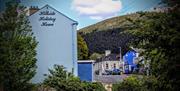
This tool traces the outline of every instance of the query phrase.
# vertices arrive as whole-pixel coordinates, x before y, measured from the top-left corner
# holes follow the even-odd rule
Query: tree
[[[133,37],[132,35],[131,37],[131,35],[127,33],[124,33],[122,32],[128,30],[124,28],[125,29],[118,28],[114,28],[112,29],[107,29],[103,31],[99,31],[83,34],[82,32],[82,36],[86,42],[89,50],[89,55],[93,55],[91,54],[96,53],[104,54],[105,50],[110,50],[113,52],[111,53],[119,54],[119,48],[120,46],[122,50],[122,54],[124,54],[128,51],[128,47],[127,45]],[[115,20],[114,22],[116,22]]]
[[[105,91],[103,86],[101,85],[103,84],[98,83],[84,82],[80,81],[80,79],[76,77],[74,77],[71,73],[67,72],[63,66],[61,65],[54,65],[54,69],[49,69],[50,74],[45,74],[47,75],[47,79],[46,77],[43,83],[45,86],[49,86],[57,90],[58,91]]]
[[[97,59],[102,57],[102,54],[97,53],[93,53],[89,58],[92,60],[97,60]]]
[[[123,80],[123,82],[121,82],[118,84],[113,84],[113,88],[112,86],[113,91],[141,91],[142,82],[138,79],[136,78],[138,77],[134,77],[133,76],[129,77]]]
[[[80,60],[84,60],[88,59],[88,48],[86,43],[83,38],[82,38],[80,34],[78,34],[78,59]]]
[[[78,91],[82,90],[82,87],[80,85],[80,80],[72,75],[71,73],[67,72],[63,66],[61,65],[54,65],[54,69],[49,69],[50,74],[48,74],[46,79],[44,80],[44,84],[47,86],[49,86],[56,89],[58,91]]]
[[[27,91],[31,90],[31,85],[30,81],[35,74],[36,66],[36,57],[35,59],[36,52],[35,50],[37,43],[34,37],[33,38],[31,27],[29,26],[29,22],[26,16],[24,11],[25,7],[21,6],[16,3],[8,3],[5,11],[0,17],[0,87],[1,87],[6,91]]]
[[[93,83],[89,82],[82,82],[81,85],[83,87],[83,91],[106,91],[102,84],[99,82],[91,82]]]
[[[112,89],[112,91],[159,91],[158,84],[158,82],[156,78],[155,77],[141,76],[133,75],[135,76],[129,76],[129,77],[124,79],[123,81],[115,84],[113,84]]]
[[[180,5],[180,1],[178,0],[162,0],[162,4],[163,3],[171,7],[178,7],[179,9]]]
[[[176,84],[180,84],[178,71],[180,55],[179,40],[180,42],[180,31],[179,33],[180,25],[180,15],[179,11],[168,11],[170,12],[159,13],[161,12],[141,13],[140,12],[141,16],[139,19],[133,21],[132,23],[135,27],[128,31],[135,36],[136,36],[136,38],[131,45],[136,46],[134,47],[140,48],[145,50],[144,54],[143,54],[146,60],[151,60],[150,66],[151,70],[150,68],[151,75],[155,76],[160,82],[159,88],[162,90],[166,90],[177,91],[180,87]]]

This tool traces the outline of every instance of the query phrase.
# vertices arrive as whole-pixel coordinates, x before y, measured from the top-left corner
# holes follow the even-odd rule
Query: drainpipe
[[[78,34],[76,34],[77,32],[75,26],[79,24],[76,22],[75,23],[72,23],[72,61],[73,61],[72,65],[74,66],[72,67],[72,74],[77,75],[77,69],[74,69],[77,68],[77,46],[76,45],[78,44],[76,42],[77,42],[77,38],[76,37],[77,37],[76,35]],[[73,73],[76,72],[76,74]],[[75,44],[76,43],[76,44]],[[76,52],[76,53],[75,52]],[[75,71],[76,70],[76,71]]]

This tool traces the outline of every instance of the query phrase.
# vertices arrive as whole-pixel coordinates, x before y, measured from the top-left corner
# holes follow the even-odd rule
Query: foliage
[[[82,36],[85,40],[89,49],[89,54],[92,55],[94,53],[98,53],[102,54],[106,51],[104,50],[112,50],[113,53],[119,53],[119,46],[120,48],[121,46],[123,55],[128,49],[127,44],[131,39],[132,38],[133,38],[130,34],[126,33],[126,34],[122,32],[125,30],[121,29],[116,28],[118,29],[113,29],[106,31],[100,31],[88,33],[83,35],[82,33]]]
[[[0,18],[0,88],[1,86],[3,90],[8,91],[27,91],[31,90],[32,85],[30,82],[30,81],[35,74],[36,65],[36,59],[35,57],[36,53],[35,49],[37,44],[34,37],[32,37],[32,32],[31,27],[27,24],[29,24],[29,22],[24,12],[23,11],[25,8],[17,4],[13,3],[8,3],[5,11]]]
[[[131,76],[127,78],[123,80],[123,81],[116,84],[113,84],[112,91],[158,91],[158,82],[156,78],[154,77],[149,77],[135,76]]]
[[[122,32],[127,30],[131,27],[129,25],[130,21],[126,20],[128,19],[126,18],[133,19],[133,20],[139,17],[139,15],[138,13],[134,13],[134,14],[127,15],[115,17],[108,19],[105,20],[89,26],[81,29],[79,30],[78,31],[79,34],[82,35],[82,36],[86,42],[89,50],[89,55],[92,55],[94,53],[98,53],[103,54],[105,50],[112,50],[113,53],[119,53],[119,47],[121,47],[122,51],[123,54],[127,52],[128,48],[127,43],[129,43],[129,41],[134,37],[127,33],[125,34]]]
[[[77,31],[79,32],[78,33],[82,34],[86,34],[94,32],[105,31],[111,30],[121,28],[125,29],[123,28],[127,28],[130,27],[126,24],[131,23],[125,19],[127,18],[134,19],[135,19],[140,16],[138,15],[140,14],[135,13],[133,14],[126,15],[114,17],[109,19],[104,20],[95,24],[89,26],[81,29]]]
[[[63,66],[55,65],[54,66],[54,70],[49,69],[50,74],[48,76],[44,81],[45,86],[46,85],[54,88],[58,91],[77,91],[83,89],[79,86],[80,84],[80,80],[74,77],[73,76],[72,74],[67,72]]]
[[[81,86],[83,87],[83,91],[106,91],[102,84],[98,82],[92,82],[94,83],[86,82],[82,82]]]
[[[178,0],[162,0],[162,3],[166,4],[171,7],[178,7],[179,9],[180,5],[180,1]]]
[[[66,71],[64,67],[59,65],[54,65],[54,70],[49,69],[51,70],[49,70],[50,73],[44,81],[44,85],[49,86],[57,90],[58,91],[105,91],[103,87],[100,83],[82,82],[81,82],[79,78],[75,77],[70,73]]]
[[[114,84],[113,87],[113,91],[140,91],[141,85],[142,84],[141,81],[140,81],[135,77],[131,76],[133,77],[129,77],[125,79],[124,80],[124,81],[118,84]]]
[[[89,58],[89,59],[94,60],[95,60],[102,57],[102,54],[97,53],[93,53]]]
[[[128,31],[131,33],[135,36],[137,36],[136,40],[133,40],[133,41],[132,45],[138,48],[145,49],[144,56],[147,60],[151,60],[150,66],[151,70],[151,75],[155,76],[161,82],[158,87],[162,90],[172,90],[170,91],[178,90],[179,88],[178,84],[180,84],[180,80],[179,79],[180,75],[178,73],[179,62],[180,56],[180,47],[179,49],[180,33],[179,31],[180,27],[180,15],[179,11],[176,11],[172,10],[172,11],[161,13],[156,12],[154,13],[140,13],[142,14],[141,18],[138,19],[134,21],[131,22],[134,26],[134,28]]]
[[[77,37],[78,35],[78,58],[79,60],[83,60],[88,59],[88,48],[86,43],[82,37],[80,37],[82,36],[78,34]]]

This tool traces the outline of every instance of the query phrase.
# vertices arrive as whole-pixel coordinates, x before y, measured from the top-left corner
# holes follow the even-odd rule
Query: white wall
[[[52,68],[54,64],[57,64],[65,66],[67,69],[67,70],[71,72],[74,65],[75,68],[74,73],[75,71],[75,75],[77,75],[77,48],[76,29],[76,25],[73,25],[74,21],[63,15],[58,12],[52,8],[47,5],[43,8],[29,17],[30,23],[32,25],[32,29],[35,36],[38,42],[39,42],[37,48],[37,64],[38,68],[37,69],[37,73],[33,80],[33,82],[41,82],[44,78],[43,74],[48,73],[48,68]],[[40,17],[49,17],[57,19],[54,22],[45,20],[40,20],[39,21]],[[40,13],[47,10],[56,13],[53,15],[40,15]],[[47,22],[53,24],[53,26],[41,26],[42,22]]]
[[[113,70],[114,68],[114,64],[116,64],[116,69],[119,69],[120,68],[120,64],[119,60],[114,60],[116,61],[106,61],[96,62],[94,66],[94,71],[99,70],[100,70],[100,74],[101,74],[103,70]],[[106,69],[106,62],[108,65],[108,69]]]

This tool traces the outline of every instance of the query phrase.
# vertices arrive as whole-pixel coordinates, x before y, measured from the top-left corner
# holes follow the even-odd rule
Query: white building
[[[94,71],[97,76],[98,74],[101,75],[105,73],[105,71],[111,71],[115,69],[120,69],[121,67],[121,63],[119,58],[120,58],[118,54],[111,54],[111,51],[110,50],[106,50],[105,53],[105,55],[98,59],[96,61],[94,64]]]
[[[60,12],[53,8],[48,5],[45,5],[45,6],[40,9],[39,9],[36,7],[31,7],[29,13],[29,17],[30,23],[32,27],[32,30],[37,41],[38,41],[37,52],[37,72],[33,80],[33,82],[42,82],[45,77],[43,75],[48,73],[48,69],[53,67],[54,64],[62,65],[70,72],[74,72],[75,75],[77,75],[77,46],[76,27],[78,23],[70,18],[66,16]]]

